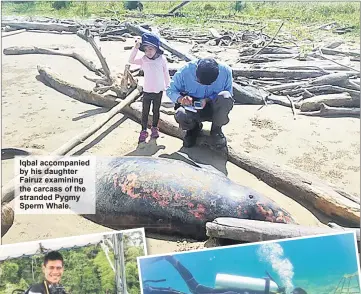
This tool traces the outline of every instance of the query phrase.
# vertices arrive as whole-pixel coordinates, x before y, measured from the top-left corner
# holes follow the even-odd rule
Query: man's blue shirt
[[[219,63],[219,74],[217,79],[210,85],[203,85],[197,82],[196,72],[198,59],[189,62],[179,70],[175,74],[172,79],[169,87],[166,92],[168,97],[175,103],[180,96],[182,92],[192,97],[200,99],[205,98],[215,99],[220,92],[224,91],[228,91],[233,97],[233,92],[232,81],[233,83],[232,69],[228,65]]]

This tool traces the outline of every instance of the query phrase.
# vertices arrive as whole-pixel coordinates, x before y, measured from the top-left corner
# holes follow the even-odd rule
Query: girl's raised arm
[[[142,65],[142,58],[135,58],[138,52],[138,50],[140,45],[140,41],[138,40],[137,39],[136,43],[131,52],[128,62],[132,64]]]

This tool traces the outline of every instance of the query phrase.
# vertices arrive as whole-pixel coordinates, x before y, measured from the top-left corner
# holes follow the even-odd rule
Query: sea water
[[[287,293],[297,287],[301,287],[309,294],[329,294],[334,292],[344,275],[357,274],[350,282],[351,289],[350,293],[360,293],[356,248],[353,234],[338,235],[292,240],[288,241],[240,246],[222,247],[222,249],[187,252],[172,255],[184,265],[193,275],[197,282],[209,287],[214,287],[217,273],[236,275],[255,278],[262,278],[267,277],[267,271],[278,285],[287,289]],[[149,283],[150,286],[159,287],[169,287],[185,293],[191,293],[186,284],[174,267],[167,260],[150,257],[140,260],[141,281],[166,279],[166,281],[157,283]],[[344,291],[348,287],[348,279],[344,287]]]

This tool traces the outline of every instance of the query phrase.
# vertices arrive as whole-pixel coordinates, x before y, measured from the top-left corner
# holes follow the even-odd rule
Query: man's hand
[[[192,98],[188,96],[183,96],[185,97],[180,97],[178,100],[179,103],[183,106],[187,106],[192,105],[193,98],[192,100]]]

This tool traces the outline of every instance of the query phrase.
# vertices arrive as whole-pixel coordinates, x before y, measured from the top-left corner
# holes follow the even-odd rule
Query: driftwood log
[[[300,70],[302,69],[296,70],[285,70],[273,68],[242,68],[232,67],[233,78],[244,77],[257,79],[262,78],[273,78],[289,80],[290,79],[303,79],[320,77],[329,74],[328,72],[319,70]],[[169,67],[169,71],[170,75],[174,75],[179,68],[175,68]]]
[[[21,47],[13,46],[15,47],[4,48],[3,52],[5,56],[6,55],[13,55],[34,54],[38,54],[55,55],[62,56],[71,57],[83,64],[87,69],[97,74],[97,75],[104,74],[103,70],[102,69],[98,69],[93,61],[90,61],[85,58],[81,55],[75,52],[71,51],[67,52],[67,51],[58,50],[58,48],[42,48],[31,46],[33,47]]]
[[[55,23],[35,22],[14,22],[2,21],[2,25],[10,26],[11,27],[20,29],[35,30],[53,31],[62,32],[69,32],[76,33],[80,26],[76,25],[72,25]]]
[[[341,117],[345,116],[350,117],[360,117],[360,108],[355,108],[335,107],[331,107],[323,103],[322,103],[320,107],[320,110],[316,111],[302,112],[298,113],[301,115],[311,116],[326,117]]]
[[[176,12],[176,11],[184,6],[189,3],[191,2],[189,1],[183,1],[182,3],[176,6],[169,11],[168,14],[172,14]]]
[[[349,93],[341,93],[337,94],[334,94],[320,95],[309,98],[303,101],[300,105],[300,109],[302,112],[311,111],[316,111],[321,109],[321,104],[325,104],[329,106],[340,107],[359,107],[360,105],[360,99],[353,99]]]
[[[115,96],[107,95],[101,95],[92,91],[87,90],[83,89],[64,81],[61,79],[49,69],[44,67],[38,66],[38,71],[42,82],[49,86],[66,95],[69,94],[69,97],[73,98],[79,101],[97,106],[111,108],[116,105]]]
[[[2,33],[1,37],[3,37],[1,38],[14,35],[25,32],[27,31],[24,29],[19,29],[21,30],[17,30],[5,33]]]
[[[360,53],[356,52],[349,51],[347,52],[336,50],[329,48],[320,48],[321,52],[326,55],[340,55],[349,56],[360,57]]]
[[[319,77],[317,77],[308,81],[303,81],[283,84],[275,86],[271,86],[265,87],[265,91],[266,90],[270,92],[276,92],[289,89],[294,89],[297,87],[301,87],[301,86],[305,88],[308,87],[325,85],[342,86],[348,81],[349,75],[350,74],[344,73],[333,73],[331,74],[325,74]]]
[[[256,242],[273,240],[289,238],[293,238],[311,236],[331,234],[348,231],[351,232],[355,232],[357,240],[360,243],[360,229],[356,228],[346,228],[338,226],[328,227],[305,226],[289,224],[273,223],[268,222],[231,218],[218,218],[211,222],[206,223],[206,235],[212,238],[229,239],[244,242]]]
[[[352,98],[356,98],[356,99],[360,97],[360,92],[358,91],[353,90],[341,87],[329,85],[320,85],[322,86],[317,86],[298,88],[298,89],[282,91],[284,95],[297,95],[301,94],[306,91],[311,92],[315,97],[317,93],[326,94],[346,93],[350,94]]]

